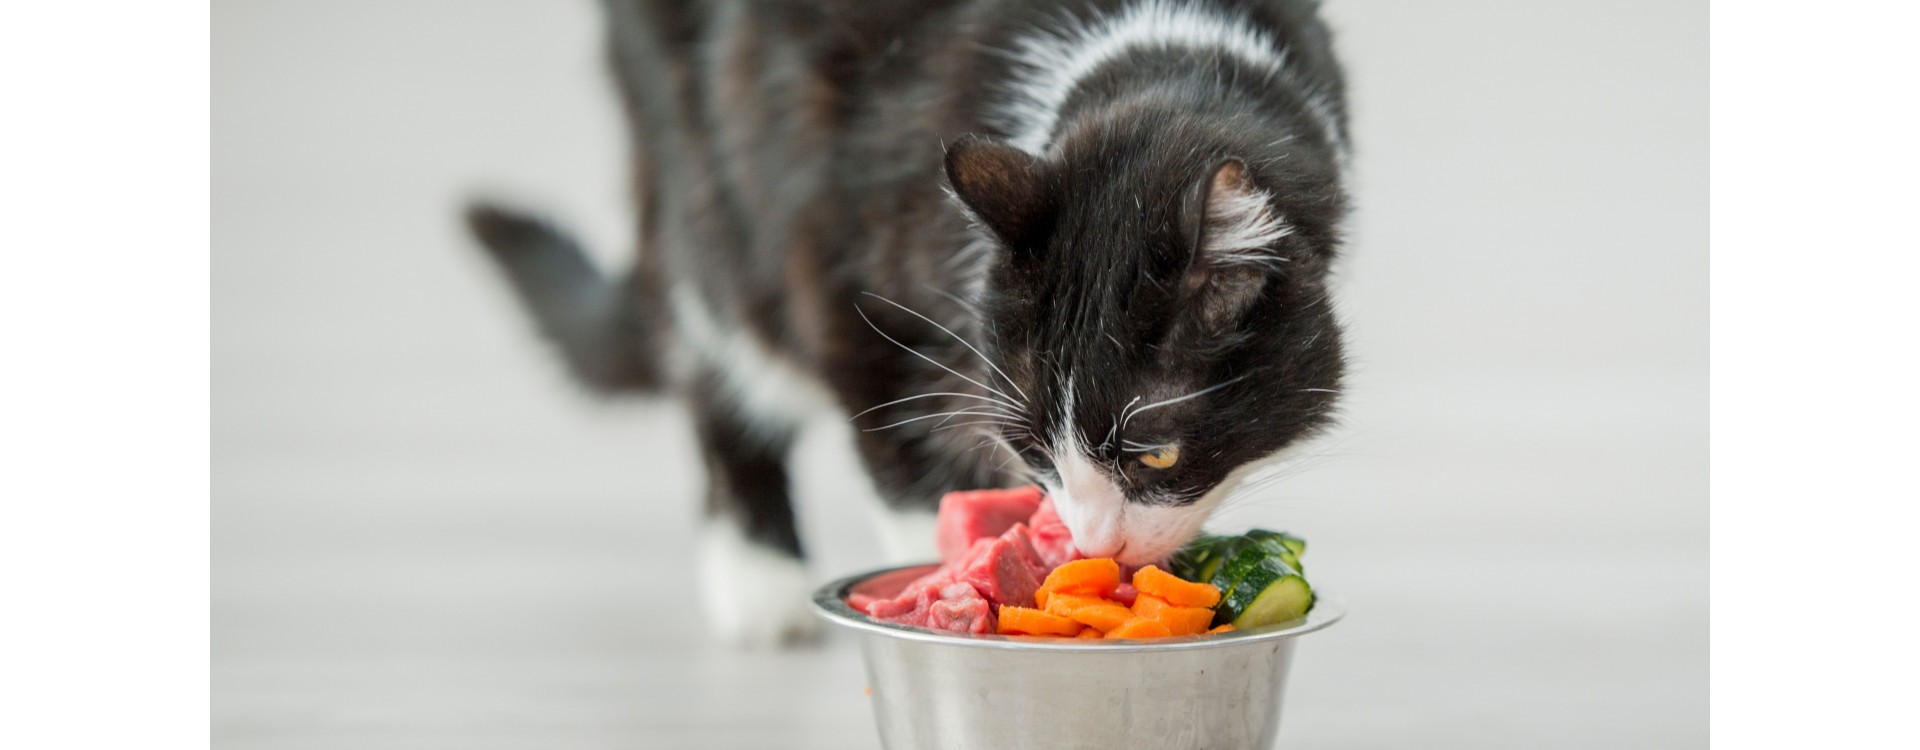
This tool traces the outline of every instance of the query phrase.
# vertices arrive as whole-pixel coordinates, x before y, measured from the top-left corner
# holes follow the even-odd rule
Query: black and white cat
[[[853,415],[858,450],[900,531],[898,553],[931,549],[931,513],[945,491],[1037,481],[1047,487],[1083,553],[1141,563],[1169,555],[1252,472],[1330,420],[1342,371],[1340,334],[1325,286],[1345,213],[1343,80],[1313,0],[607,0],[612,58],[632,127],[639,254],[624,278],[602,274],[567,236],[540,221],[498,207],[475,206],[468,221],[581,380],[599,391],[674,392],[690,402],[709,477],[704,565],[715,629],[742,643],[776,643],[809,631],[802,543],[796,532],[785,460],[799,423],[821,409]]]

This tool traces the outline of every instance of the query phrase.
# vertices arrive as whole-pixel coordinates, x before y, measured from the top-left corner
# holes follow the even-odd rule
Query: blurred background
[[[608,264],[623,263],[631,247],[623,126],[602,56],[598,7],[588,1],[215,2],[213,7],[214,407],[213,739],[222,748],[876,747],[859,659],[848,638],[786,653],[735,653],[708,642],[684,589],[702,478],[682,409],[670,402],[592,401],[572,388],[456,221],[461,199],[478,191],[511,196],[575,229]],[[1345,623],[1302,642],[1288,694],[1282,746],[1312,748],[1655,748],[1704,746],[1707,738],[1707,9],[1697,2],[1328,1],[1351,80],[1357,212],[1339,286],[1354,359],[1344,427],[1319,444],[1309,469],[1215,518],[1220,530],[1267,525],[1307,536],[1316,585],[1343,596],[1352,611]],[[880,562],[864,507],[871,499],[842,423],[830,419],[807,432],[796,463],[804,531],[821,581]]]

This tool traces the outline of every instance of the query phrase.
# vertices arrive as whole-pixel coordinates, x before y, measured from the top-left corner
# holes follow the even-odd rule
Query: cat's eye
[[[1179,459],[1179,448],[1177,444],[1170,444],[1142,453],[1139,457],[1139,461],[1147,467],[1158,470],[1169,468],[1176,464]]]

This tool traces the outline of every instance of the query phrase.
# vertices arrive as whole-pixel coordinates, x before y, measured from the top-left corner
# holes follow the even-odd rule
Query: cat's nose
[[[1085,557],[1100,558],[1115,557],[1126,547],[1126,541],[1123,535],[1116,529],[1112,532],[1106,533],[1096,532],[1075,536],[1074,544]]]
[[[1069,453],[1067,458],[1059,463],[1063,484],[1055,505],[1073,535],[1075,545],[1083,555],[1091,557],[1111,557],[1125,547],[1126,539],[1123,517],[1125,502],[1124,492],[1087,459],[1077,454]]]
[[[1113,557],[1125,548],[1127,540],[1123,527],[1119,503],[1102,502],[1100,498],[1090,500],[1084,497],[1069,496],[1059,503],[1063,511],[1063,517],[1072,533],[1075,547],[1086,557]]]

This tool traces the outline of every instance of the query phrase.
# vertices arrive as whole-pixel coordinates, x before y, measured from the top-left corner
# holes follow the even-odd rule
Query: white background
[[[218,747],[873,747],[858,658],[844,638],[812,652],[742,656],[706,644],[686,590],[700,475],[683,418],[671,404],[597,403],[575,394],[455,222],[461,196],[507,189],[572,226],[610,263],[627,253],[623,128],[601,59],[599,18],[590,3],[219,3],[213,19],[213,453],[213,736]],[[1329,10],[1352,79],[1358,207],[1341,290],[1354,361],[1345,426],[1295,478],[1218,518],[1219,529],[1272,525],[1309,537],[1315,582],[1349,602],[1349,620],[1302,643],[1287,706],[1283,745],[1313,748],[1700,747],[1707,736],[1707,18],[1703,6],[1659,1],[1339,3]],[[821,424],[799,451],[804,527],[822,579],[877,562],[863,507],[870,500],[836,424]]]

